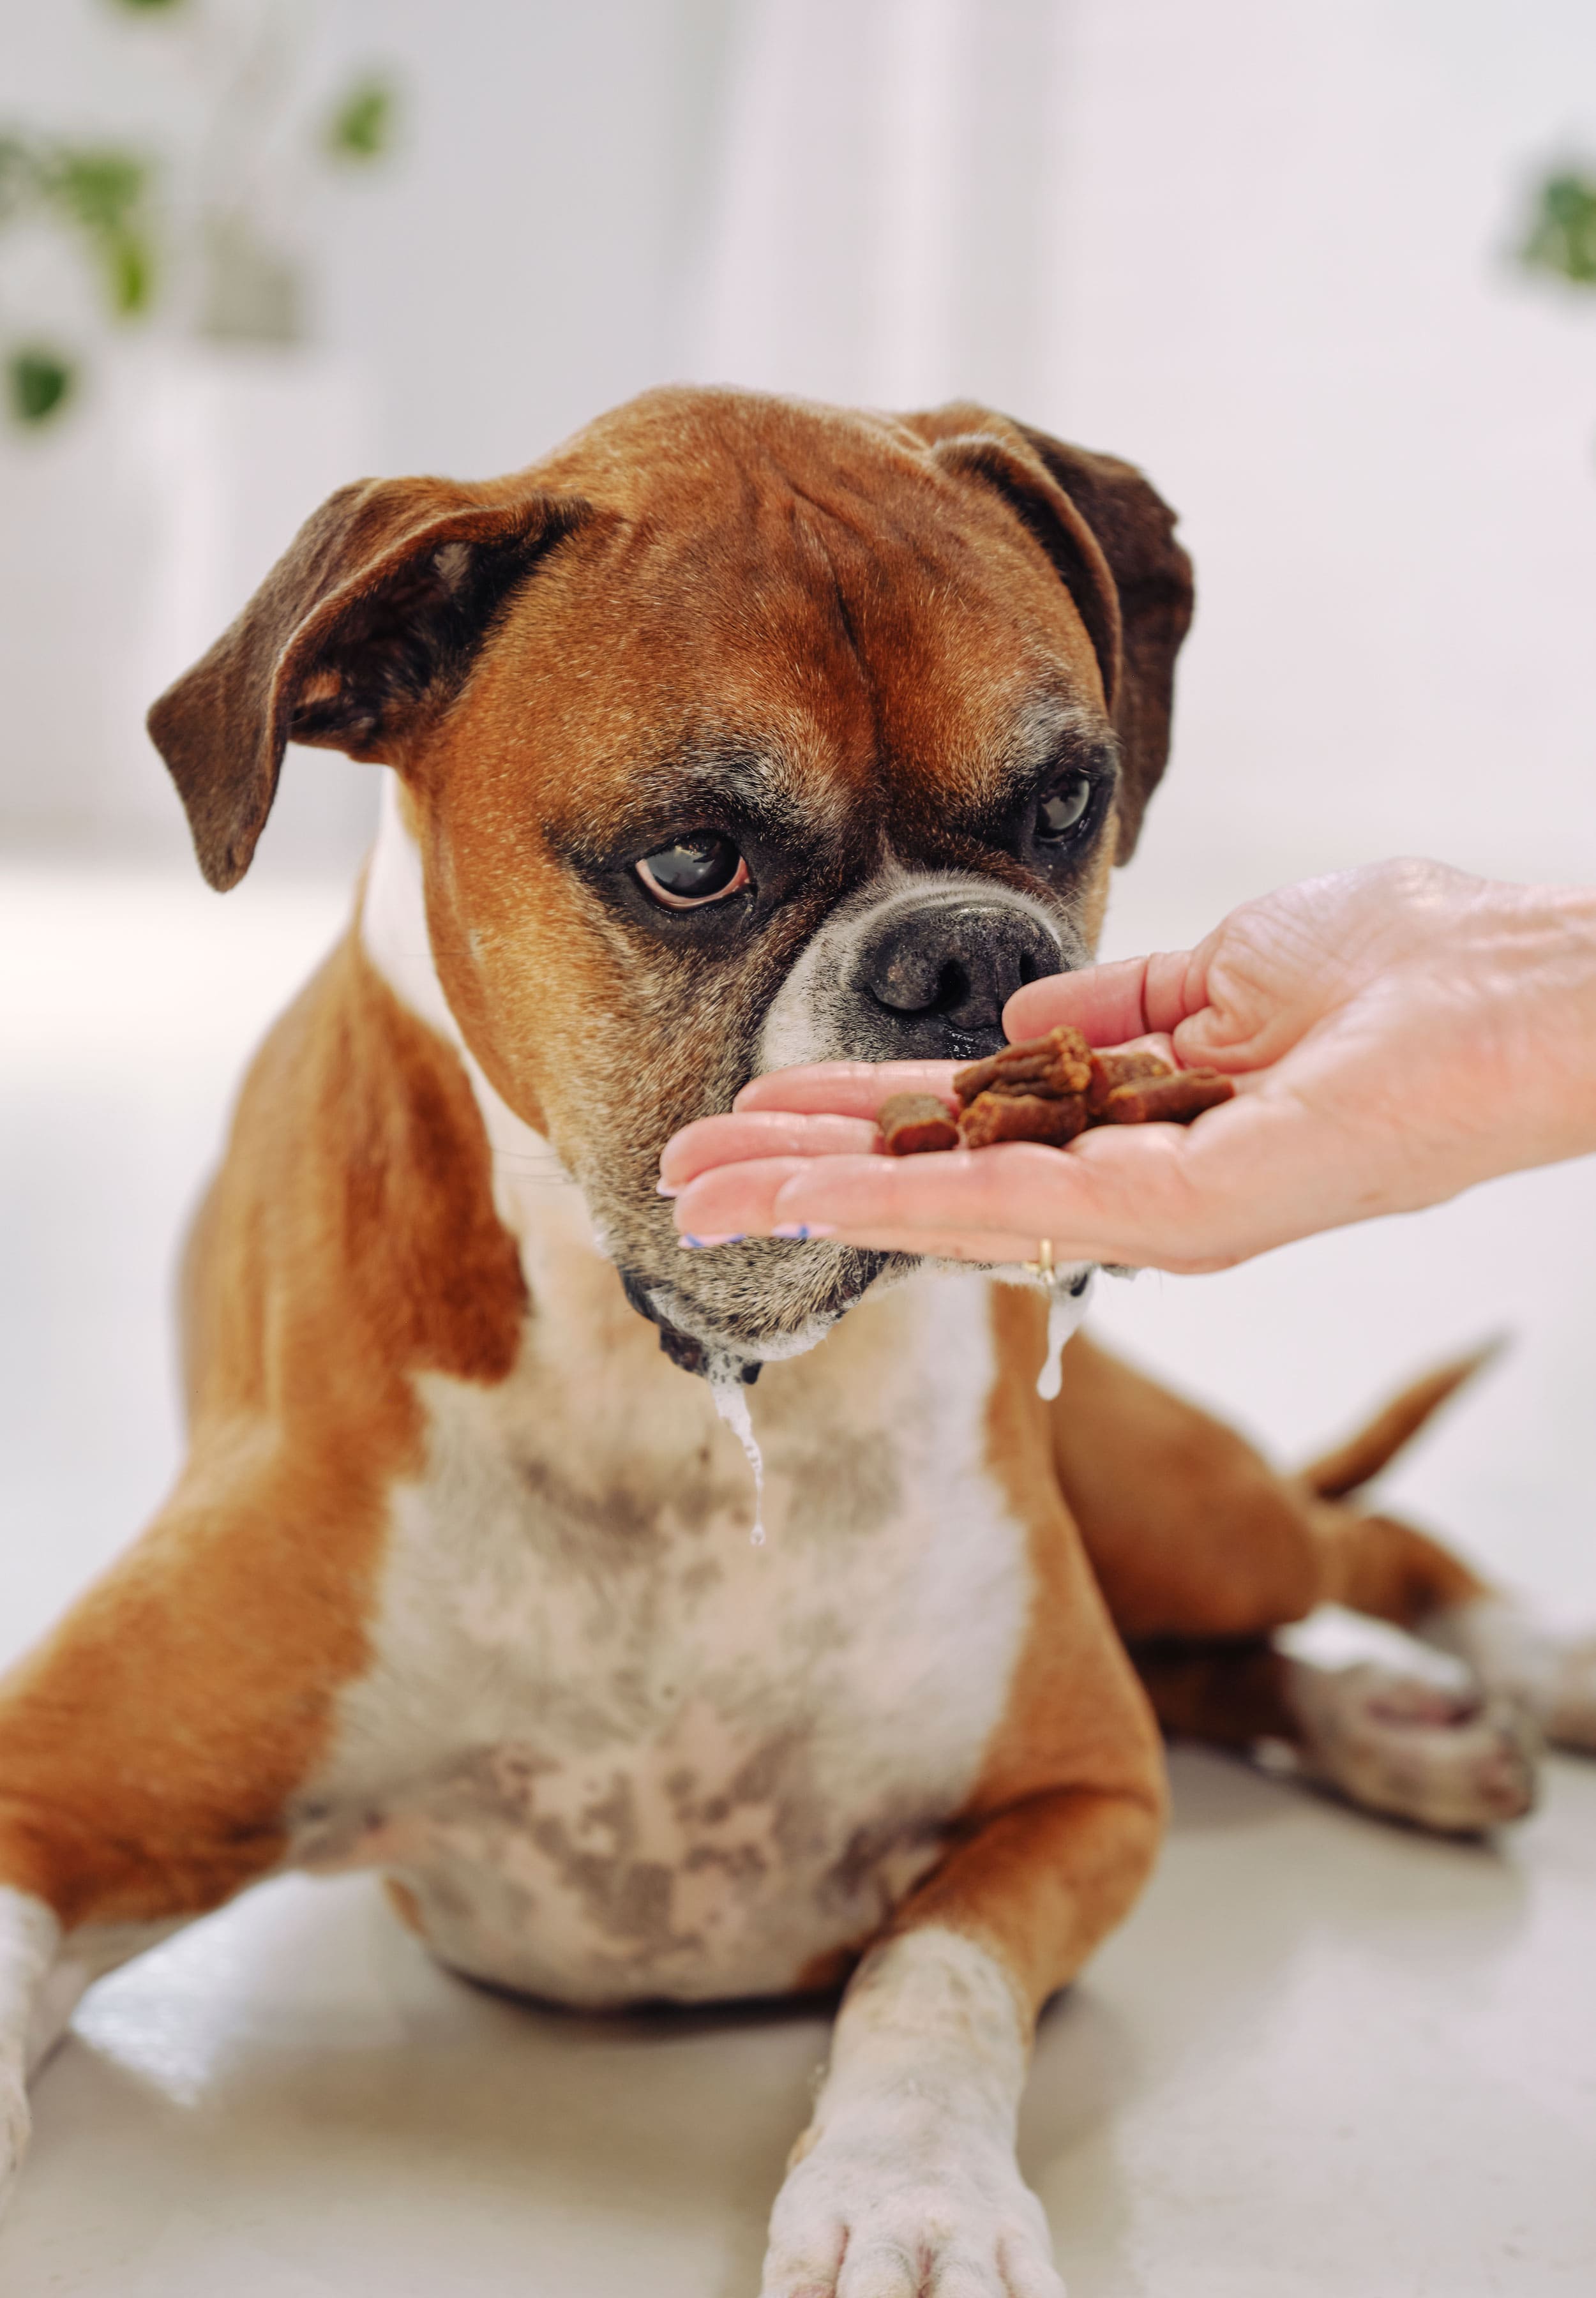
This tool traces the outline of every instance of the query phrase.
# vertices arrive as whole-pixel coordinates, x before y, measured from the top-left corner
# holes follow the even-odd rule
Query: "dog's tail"
[[[1369,1424],[1342,1445],[1319,1457],[1300,1472],[1301,1481],[1311,1492],[1324,1499],[1339,1500],[1356,1492],[1374,1477],[1465,1383],[1499,1354],[1508,1336],[1498,1334],[1465,1356],[1441,1366],[1417,1380],[1383,1408]]]

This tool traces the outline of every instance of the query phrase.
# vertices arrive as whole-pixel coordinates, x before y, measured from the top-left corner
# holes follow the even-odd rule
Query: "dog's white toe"
[[[1475,1832],[1523,1816],[1534,1804],[1540,1735],[1526,1707],[1513,1699],[1460,1693],[1369,1662],[1335,1670],[1294,1661],[1289,1695],[1304,1730],[1303,1765],[1308,1773],[1369,1808],[1446,1833]]]
[[[909,2135],[876,2133],[846,2122],[828,2129],[791,2170],[776,2201],[760,2298],[1064,2298],[1063,2286],[1053,2265],[1049,2234],[1040,2204],[1021,2181],[1011,2152],[981,2129],[953,2124]]]

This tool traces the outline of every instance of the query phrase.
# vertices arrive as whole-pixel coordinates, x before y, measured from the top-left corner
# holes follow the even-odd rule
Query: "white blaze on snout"
[[[1010,908],[1037,922],[1058,948],[1061,965],[1085,962],[1088,952],[1070,927],[1041,901],[970,872],[914,872],[893,864],[831,913],[806,945],[769,1009],[759,1043],[759,1073],[828,1060],[858,1058],[857,993],[852,985],[861,953],[868,939],[898,914],[946,903],[949,906],[972,900]]]

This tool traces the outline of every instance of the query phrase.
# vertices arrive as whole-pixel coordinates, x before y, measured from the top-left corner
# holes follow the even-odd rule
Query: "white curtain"
[[[1057,0],[753,0],[732,20],[724,126],[715,194],[689,302],[688,363],[693,374],[837,400],[905,405],[970,393],[1031,410],[1054,396],[1063,293],[1055,221],[1063,136],[1065,9]]]

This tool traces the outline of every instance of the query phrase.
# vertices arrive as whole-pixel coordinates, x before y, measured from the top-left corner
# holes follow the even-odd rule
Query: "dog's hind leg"
[[[1064,1352],[1062,1393],[1052,1412],[1055,1468],[1117,1624],[1128,1641],[1249,1638],[1295,1623],[1321,1603],[1336,1602],[1409,1630],[1491,1592],[1488,1583],[1439,1542],[1401,1522],[1346,1505],[1346,1495],[1377,1472],[1476,1366],[1476,1357],[1426,1376],[1388,1407],[1361,1436],[1298,1476],[1279,1473],[1236,1431],[1078,1335]]]
[[[1378,1662],[1331,1666],[1286,1652],[1264,1637],[1228,1644],[1156,1643],[1130,1649],[1164,1731],[1248,1754],[1271,1742],[1293,1749],[1300,1774],[1365,1808],[1446,1833],[1474,1833],[1526,1814],[1534,1801],[1538,1733],[1521,1705],[1509,1698],[1485,1699],[1430,1681],[1417,1662],[1411,1672]]]
[[[1473,1360],[1418,1383],[1320,1471],[1324,1485],[1279,1474],[1235,1431],[1078,1336],[1064,1353],[1064,1384],[1053,1419],[1056,1468],[1117,1624],[1129,1643],[1164,1729],[1239,1749],[1277,1740],[1294,1748],[1303,1772],[1368,1807],[1446,1831],[1472,1831],[1522,1814],[1534,1799],[1535,1734],[1510,1695],[1458,1692],[1438,1685],[1417,1653],[1413,1670],[1369,1664],[1333,1669],[1276,1649],[1269,1638],[1325,1602],[1338,1602],[1410,1630],[1486,1595],[1486,1583],[1440,1544],[1395,1519],[1363,1514],[1335,1496],[1339,1476],[1374,1473],[1472,1369]]]
[[[1528,1710],[1548,1741],[1596,1754],[1596,1638],[1564,1635],[1539,1623],[1525,1608],[1476,1573],[1441,1543],[1395,1517],[1357,1509],[1354,1499],[1429,1414],[1482,1362],[1487,1351],[1416,1383],[1346,1445],[1312,1464],[1301,1475],[1327,1563],[1327,1597],[1408,1630],[1464,1664],[1485,1696],[1515,1700]]]

